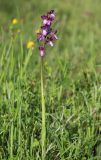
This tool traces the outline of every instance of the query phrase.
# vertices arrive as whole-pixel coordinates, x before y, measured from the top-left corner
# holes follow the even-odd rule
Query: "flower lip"
[[[47,34],[47,30],[43,29],[42,32],[43,36],[46,36]]]
[[[43,22],[44,25],[48,24],[48,20],[46,19],[44,19]]]
[[[46,25],[50,26],[52,21],[51,19],[47,17],[48,18],[44,18],[43,21],[43,25]]]
[[[49,41],[48,44],[53,47],[53,42],[51,41]]]

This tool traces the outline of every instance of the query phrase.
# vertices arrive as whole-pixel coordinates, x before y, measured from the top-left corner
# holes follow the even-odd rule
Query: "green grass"
[[[58,40],[53,48],[47,48],[47,52],[44,61],[44,86],[45,96],[46,118],[46,156],[45,160],[101,160],[101,74],[101,6],[101,0],[87,0],[83,1],[79,0],[73,0],[61,1],[57,0],[53,1],[46,0],[38,1],[34,0],[26,1],[28,0],[10,1],[4,0],[2,3],[0,0],[0,24],[1,22],[0,31],[0,160],[41,160],[42,151],[41,150],[41,97],[40,62],[40,58],[36,39],[35,30],[39,28],[41,23],[40,16],[50,9],[55,9],[57,14],[54,27],[58,29]],[[29,50],[25,47],[28,40],[35,40],[35,46],[33,50]],[[15,16],[20,21],[17,25],[12,27],[11,22]],[[17,33],[18,29],[20,29],[21,33]]]

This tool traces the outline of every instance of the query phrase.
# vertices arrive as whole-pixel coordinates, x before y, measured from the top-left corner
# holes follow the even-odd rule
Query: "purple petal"
[[[51,20],[48,20],[47,22],[47,26],[48,24],[50,27],[51,23]]]
[[[42,32],[43,36],[46,36],[47,34],[47,30],[43,29]]]
[[[44,25],[46,25],[50,26],[51,24],[51,20],[49,19],[44,19],[43,22]]]
[[[52,13],[51,15],[50,13],[50,17],[53,21],[55,17],[55,14]]]
[[[44,19],[43,22],[44,25],[47,25],[48,24],[48,20],[46,19]]]
[[[44,19],[48,19],[48,17],[44,15],[40,17],[43,19],[44,21]]]

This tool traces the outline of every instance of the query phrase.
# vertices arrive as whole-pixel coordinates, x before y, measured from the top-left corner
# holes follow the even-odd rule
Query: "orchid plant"
[[[42,25],[40,30],[41,31],[37,33],[37,39],[40,44],[41,42],[41,45],[39,47],[39,51],[41,58],[41,96],[42,112],[42,131],[41,135],[42,143],[42,160],[45,160],[45,150],[46,146],[45,148],[46,142],[46,127],[45,123],[46,125],[45,116],[45,103],[44,90],[43,75],[43,59],[46,53],[46,45],[53,46],[55,41],[56,40],[58,39],[56,34],[57,32],[57,30],[53,30],[52,27],[53,22],[55,18],[55,14],[54,10],[52,10],[48,12],[47,13],[46,15],[42,15],[41,17],[42,21]]]

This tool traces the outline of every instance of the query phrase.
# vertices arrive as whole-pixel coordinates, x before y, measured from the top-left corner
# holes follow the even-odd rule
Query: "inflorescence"
[[[37,33],[37,39],[39,43],[41,41],[42,43],[39,47],[40,55],[42,58],[45,54],[45,45],[47,45],[47,44],[51,46],[53,46],[55,41],[56,40],[58,39],[56,34],[57,32],[57,30],[54,31],[51,27],[52,24],[55,18],[55,14],[54,10],[51,10],[51,11],[46,14],[48,15],[45,15],[41,16],[42,22],[42,24],[40,32]]]

